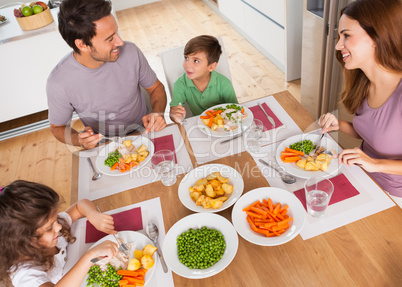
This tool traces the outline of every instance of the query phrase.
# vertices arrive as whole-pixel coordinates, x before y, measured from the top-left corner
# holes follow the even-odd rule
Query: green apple
[[[33,11],[31,7],[29,6],[26,6],[22,7],[21,11],[22,13],[25,17],[30,16],[33,14]]]
[[[40,5],[34,5],[32,8],[34,14],[37,14],[43,12],[43,7]]]

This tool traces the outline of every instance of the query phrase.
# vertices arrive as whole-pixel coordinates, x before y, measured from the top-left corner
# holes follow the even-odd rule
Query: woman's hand
[[[328,132],[336,130],[339,130],[339,122],[337,118],[332,114],[331,113],[322,114],[319,120],[319,125],[320,125],[322,129],[322,133]]]
[[[366,154],[359,148],[355,147],[357,148],[351,149],[346,149],[341,152],[338,156],[338,162],[346,165],[349,166],[357,165],[369,172],[378,172],[378,165],[377,160],[370,157]]]
[[[182,105],[177,105],[179,106],[171,107],[170,112],[170,117],[174,122],[180,124],[182,121],[184,117],[185,119],[186,114],[186,110],[185,109]]]
[[[117,232],[114,228],[114,221],[112,216],[107,214],[98,212],[99,211],[95,211],[88,214],[87,213],[87,218],[91,224],[93,224],[96,229],[105,233],[110,234],[117,234]]]

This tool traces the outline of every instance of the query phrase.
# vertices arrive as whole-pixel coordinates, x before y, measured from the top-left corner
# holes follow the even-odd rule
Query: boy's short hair
[[[185,47],[184,51],[184,55],[189,55],[200,52],[205,52],[208,60],[208,65],[219,61],[220,56],[222,53],[221,45],[216,37],[208,35],[200,35],[188,41]]]

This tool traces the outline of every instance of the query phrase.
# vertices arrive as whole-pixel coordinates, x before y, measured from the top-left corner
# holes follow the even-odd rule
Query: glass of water
[[[176,180],[175,163],[175,156],[173,152],[169,150],[162,150],[155,152],[151,159],[152,164],[155,170],[160,177],[162,182],[165,186],[170,186],[174,184],[175,184]]]
[[[246,142],[248,147],[250,151],[254,153],[258,153],[260,151],[261,145],[259,140],[262,137],[263,131],[264,126],[261,120],[255,119],[254,118],[253,122],[246,132]]]
[[[305,182],[304,186],[306,198],[307,208],[308,213],[314,217],[322,217],[327,209],[328,205],[334,190],[334,187],[331,181],[325,178],[316,177],[312,177]]]

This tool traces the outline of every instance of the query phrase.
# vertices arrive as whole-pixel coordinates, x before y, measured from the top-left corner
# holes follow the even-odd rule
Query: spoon
[[[146,228],[146,232],[148,236],[153,242],[156,245],[158,254],[161,261],[162,267],[165,273],[169,272],[167,266],[163,257],[163,255],[159,246],[158,239],[159,231],[158,233],[158,228],[154,223],[150,222],[147,226]]]
[[[102,174],[95,171],[95,169],[92,162],[90,158],[87,158],[88,161],[93,172],[93,175],[92,180],[95,181],[98,179],[100,179],[102,176]]]
[[[287,184],[291,184],[296,182],[296,178],[286,173],[285,171],[277,169],[277,168],[261,159],[259,159],[260,162],[272,168],[278,172],[281,176],[281,179]]]

